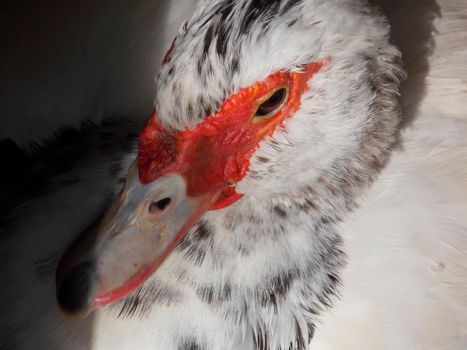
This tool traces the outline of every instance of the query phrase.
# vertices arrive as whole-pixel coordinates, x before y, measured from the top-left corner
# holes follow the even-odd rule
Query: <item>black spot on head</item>
[[[192,103],[188,103],[187,107],[187,111],[188,117],[189,119],[193,119],[194,115],[194,109]]]
[[[204,100],[202,96],[199,96],[197,99],[197,105],[200,106],[201,106],[203,115],[206,116],[210,116],[212,112],[212,109],[210,103]]]
[[[134,316],[141,316],[147,313],[153,305],[167,305],[167,306],[178,303],[182,301],[182,296],[178,290],[168,285],[162,281],[158,280],[144,284],[124,299],[112,305],[111,308],[118,311],[117,316],[119,318],[130,318]]]
[[[220,25],[217,33],[216,46],[216,50],[217,54],[221,57],[225,57],[227,52],[229,31],[228,33],[226,26]]]
[[[200,299],[204,302],[208,304],[211,304],[213,300],[214,292],[214,287],[211,285],[207,285],[197,288],[197,294]]]
[[[329,225],[331,223],[335,223],[334,218],[328,215],[323,215],[319,217],[319,223],[325,226]]]
[[[211,45],[215,42],[216,44],[216,52],[221,57],[225,57],[226,55],[228,43],[228,37],[231,33],[232,27],[231,27],[229,18],[233,13],[233,8],[235,4],[233,0],[225,0],[216,6],[206,20],[202,23],[200,27],[203,27],[209,23],[209,25],[204,39],[203,52],[204,57],[207,57]]]
[[[273,209],[276,214],[280,217],[284,219],[287,218],[287,212],[283,210],[280,206],[276,205]]]
[[[205,35],[203,49],[203,53],[205,58],[207,57],[209,52],[209,47],[210,49],[214,36],[214,30],[215,28],[211,26],[211,27],[208,28]]]
[[[288,0],[284,2],[283,1],[283,5],[280,11],[280,15],[283,15],[291,10],[296,6],[304,0]]]
[[[251,0],[247,6],[245,13],[245,15],[240,23],[240,33],[246,34],[250,31],[253,24],[261,19],[263,20],[263,23],[270,21],[271,17],[278,14],[280,6],[281,1],[261,0]]]
[[[128,297],[123,300],[123,304],[117,317],[131,317],[137,312],[141,305],[143,300],[141,297],[141,291],[139,288],[135,293]],[[143,314],[148,310],[144,307],[140,309],[140,313]]]
[[[270,162],[270,158],[261,156],[258,156],[257,158],[260,162],[265,163],[265,164]]]
[[[203,77],[203,68],[204,62],[207,62],[204,60],[199,60],[197,63],[197,71],[199,76],[202,77]]]
[[[200,266],[203,262],[207,253],[207,251],[211,251],[213,248],[212,233],[213,235],[213,226],[206,221],[205,220],[201,220],[196,228],[184,237],[182,239],[178,244],[177,249],[183,252],[183,257],[196,266]]]
[[[292,282],[300,275],[299,271],[294,269],[295,270],[289,270],[279,274],[273,277],[270,281],[270,288],[276,295],[281,296],[285,296],[290,289]]]
[[[200,220],[200,221],[196,229],[193,233],[192,236],[193,240],[198,241],[204,240],[212,236],[213,232],[213,227],[205,220]]]
[[[216,47],[216,52],[220,57],[225,58],[230,44],[249,34],[254,25],[260,26],[263,33],[267,33],[271,20],[278,16],[283,16],[304,0],[251,0],[243,3],[242,6],[235,6],[237,1],[231,0],[224,0],[215,6],[200,27],[209,26],[206,31],[203,46],[203,53],[205,58],[212,44],[215,43]],[[232,64],[232,71],[236,71],[238,64]],[[241,18],[240,23],[233,21],[234,18]]]
[[[213,76],[215,72],[214,73],[214,68],[211,62],[210,61],[206,61],[206,69],[208,79],[210,74],[211,77],[212,76]]]
[[[236,241],[235,247],[237,251],[238,254],[242,257],[246,257],[250,256],[253,250],[253,249],[249,243],[237,242]]]
[[[307,213],[312,212],[310,211],[315,211],[317,210],[317,206],[313,200],[309,198],[305,198],[304,202],[300,203],[297,204],[298,209]]]
[[[219,296],[222,302],[223,301],[230,300],[232,293],[232,288],[229,282],[226,282],[223,287],[224,288],[221,288]]]
[[[182,339],[177,348],[177,350],[205,350],[205,347],[201,345],[198,341],[195,336],[189,336],[187,337]]]
[[[202,285],[197,288],[196,292],[198,296],[204,303],[211,304],[220,304],[230,300],[232,293],[232,288],[230,282],[226,282],[224,285],[217,288],[212,285]]]
[[[277,311],[277,304],[283,300],[287,295],[291,287],[293,282],[300,276],[300,271],[297,269],[290,269],[292,270],[287,270],[270,277],[260,285],[256,288],[256,296],[262,306],[266,307],[271,306]]]
[[[233,56],[231,64],[231,69],[232,73],[237,73],[239,70],[239,58],[237,54]]]
[[[197,245],[193,245],[189,243],[186,241],[182,240],[178,246],[179,247],[184,250],[184,254],[183,257],[194,264],[195,266],[199,266],[202,265],[206,255],[206,251],[205,247]]]

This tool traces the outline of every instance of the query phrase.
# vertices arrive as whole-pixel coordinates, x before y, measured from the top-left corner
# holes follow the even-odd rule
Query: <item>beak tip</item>
[[[90,308],[94,290],[94,285],[96,270],[94,264],[91,262],[84,262],[74,267],[64,274],[64,276],[57,281],[57,290],[56,294],[59,307],[65,313],[73,316],[88,313]]]

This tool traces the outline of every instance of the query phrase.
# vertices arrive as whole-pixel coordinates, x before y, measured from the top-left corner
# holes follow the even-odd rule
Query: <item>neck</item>
[[[338,219],[337,214],[323,214],[308,193],[309,198],[296,199],[287,204],[270,201],[260,202],[250,198],[244,198],[231,207],[223,210],[209,212],[199,223],[180,243],[177,249],[156,274],[153,280],[117,306],[121,316],[130,316],[173,303],[186,303],[185,296],[196,296],[203,308],[208,309],[222,320],[224,332],[228,331],[231,338],[238,338],[242,332],[245,338],[245,331],[251,333],[251,341],[258,346],[267,342],[271,348],[288,349],[291,343],[293,348],[304,349],[311,339],[317,318],[321,311],[329,306],[339,284],[339,273],[345,261],[345,256],[341,249],[341,240],[334,227]]]

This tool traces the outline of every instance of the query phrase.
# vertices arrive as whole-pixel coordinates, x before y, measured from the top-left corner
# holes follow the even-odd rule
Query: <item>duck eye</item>
[[[152,202],[149,206],[148,211],[152,214],[158,214],[162,212],[168,207],[171,202],[171,198],[164,198],[158,201],[154,202]]]
[[[287,92],[288,92],[286,87],[281,87],[272,94],[267,100],[260,104],[255,114],[254,118],[256,119],[269,117],[275,114],[283,105],[285,101],[287,96]]]

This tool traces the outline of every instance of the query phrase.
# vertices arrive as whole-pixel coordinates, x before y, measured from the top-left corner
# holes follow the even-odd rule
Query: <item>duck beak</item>
[[[143,283],[163,262],[180,240],[201,217],[218,199],[223,189],[208,191],[195,197],[190,197],[187,193],[187,182],[183,175],[175,173],[167,174],[148,184],[143,184],[139,181],[135,164],[130,167],[124,190],[113,201],[107,211],[90,226],[68,249],[63,256],[57,269],[56,279],[58,303],[62,310],[72,315],[85,315],[97,307],[111,303],[125,296]]]

